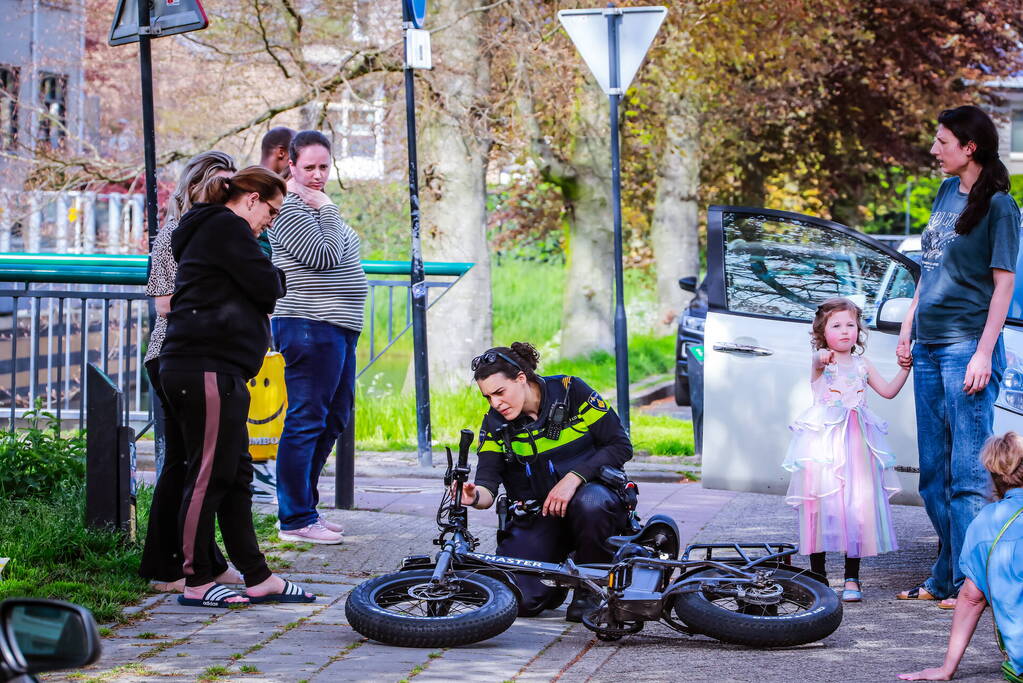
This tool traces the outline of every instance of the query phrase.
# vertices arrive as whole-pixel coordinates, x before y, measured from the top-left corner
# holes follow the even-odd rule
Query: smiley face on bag
[[[249,451],[254,461],[263,461],[275,458],[287,411],[287,394],[284,377],[284,358],[279,352],[268,352],[258,374],[247,383],[250,394],[250,405],[247,423],[249,438]]]

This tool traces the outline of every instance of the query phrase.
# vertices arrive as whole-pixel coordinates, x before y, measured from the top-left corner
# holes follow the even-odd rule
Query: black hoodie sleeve
[[[600,395],[579,378],[575,377],[572,381],[569,400],[577,415],[581,417],[593,439],[595,450],[583,463],[576,466],[573,471],[585,481],[593,481],[604,464],[617,468],[622,468],[626,462],[632,458],[633,448],[631,441],[623,426],[619,417]]]
[[[237,221],[226,221],[223,231],[217,231],[216,239],[219,243],[208,250],[208,258],[212,264],[222,269],[255,304],[263,312],[267,314],[273,313],[276,301],[286,294],[285,274],[280,269],[275,267],[263,252],[245,220],[239,217]]]

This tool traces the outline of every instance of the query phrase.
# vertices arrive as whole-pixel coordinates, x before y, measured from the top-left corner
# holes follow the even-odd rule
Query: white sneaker
[[[319,520],[306,527],[294,530],[282,530],[278,532],[279,538],[283,541],[301,542],[317,544],[325,544],[329,545],[342,543],[343,539],[341,534],[329,530]]]

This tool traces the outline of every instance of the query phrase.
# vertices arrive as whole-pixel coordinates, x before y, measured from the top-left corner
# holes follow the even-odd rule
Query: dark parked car
[[[87,609],[74,604],[52,600],[34,599],[10,599],[0,603],[0,683],[31,683],[36,681],[34,674],[82,667],[97,661],[100,655],[100,644],[98,632],[93,616]]]
[[[676,404],[682,406],[691,405],[691,389],[688,358],[691,347],[702,347],[703,342],[704,324],[707,312],[707,303],[706,288],[702,283],[699,289],[696,285],[697,281],[695,277],[679,278],[679,288],[691,292],[695,295],[679,316],[677,328],[676,351],[676,366],[674,392]]]

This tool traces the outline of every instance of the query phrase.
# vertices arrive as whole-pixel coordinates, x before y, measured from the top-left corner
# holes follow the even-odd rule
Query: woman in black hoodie
[[[252,524],[250,484],[253,476],[246,425],[249,402],[246,381],[257,374],[270,341],[268,314],[273,312],[276,300],[285,294],[284,274],[265,257],[255,238],[272,223],[283,201],[285,186],[280,177],[260,167],[249,167],[230,177],[213,177],[203,186],[203,201],[183,216],[172,237],[172,249],[178,268],[160,363],[163,388],[185,444],[187,473],[179,520],[185,588],[178,601],[184,605],[222,607],[249,602],[310,602],[316,598],[293,584],[271,573],[260,551]],[[247,587],[244,596],[214,582],[210,552],[216,520],[219,524],[229,557],[243,575]]]

